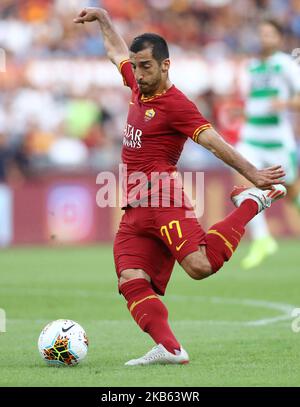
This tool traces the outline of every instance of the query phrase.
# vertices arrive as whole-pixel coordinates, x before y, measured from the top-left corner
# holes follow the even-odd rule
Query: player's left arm
[[[278,184],[283,182],[282,179],[285,175],[281,165],[279,165],[259,170],[246,159],[235,149],[230,145],[212,128],[209,128],[204,130],[200,133],[195,141],[199,144],[204,147],[225,163],[237,171],[257,187],[263,189],[269,189],[274,184]]]
[[[293,97],[293,98],[288,101],[288,105],[287,108],[295,110],[300,111],[300,92]]]
[[[231,146],[215,131],[210,123],[201,114],[194,103],[185,98],[181,98],[180,103],[176,102],[169,110],[169,118],[172,128],[177,132],[190,138],[210,151],[225,163],[236,170],[256,186],[263,189],[270,189],[272,185],[282,183],[281,179],[285,174],[280,165],[260,170],[255,167]]]
[[[280,111],[288,109],[298,111],[300,111],[300,93],[297,94],[291,98],[286,100],[276,99],[272,102],[272,108],[275,110]]]

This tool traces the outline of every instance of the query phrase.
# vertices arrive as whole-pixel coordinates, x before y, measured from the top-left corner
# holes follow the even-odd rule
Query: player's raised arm
[[[88,7],[83,9],[73,21],[76,23],[82,23],[98,21],[102,32],[104,43],[108,58],[118,67],[121,62],[129,58],[129,51],[127,46],[124,40],[116,30],[111,20],[107,11],[101,8]]]
[[[202,131],[198,137],[198,143],[213,153],[217,157],[237,171],[257,187],[263,189],[270,189],[273,184],[278,184],[282,183],[282,177],[286,176],[280,165],[259,170],[254,166],[232,147],[227,143],[224,140],[213,128]]]

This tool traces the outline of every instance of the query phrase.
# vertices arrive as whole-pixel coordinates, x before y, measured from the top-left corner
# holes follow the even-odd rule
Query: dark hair
[[[280,35],[282,35],[284,34],[284,30],[282,26],[277,20],[271,18],[267,18],[263,20],[262,19],[261,25],[263,25],[265,24],[273,26]]]
[[[160,63],[165,59],[169,58],[169,51],[168,46],[164,38],[157,34],[151,33],[145,33],[137,37],[135,37],[130,47],[130,51],[136,53],[143,50],[147,48],[152,48],[152,57]]]

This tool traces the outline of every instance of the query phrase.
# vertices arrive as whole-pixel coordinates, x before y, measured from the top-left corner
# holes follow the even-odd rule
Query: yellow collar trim
[[[174,85],[172,84],[169,88],[165,90],[161,93],[158,93],[153,96],[149,97],[145,97],[144,95],[141,95],[141,101],[143,102],[147,102],[152,100],[163,95],[169,91]]]
[[[141,101],[146,102],[147,102],[156,98],[160,96],[161,96],[166,93],[166,89],[164,92],[153,95],[155,96],[147,97],[143,97],[145,96],[141,95]]]

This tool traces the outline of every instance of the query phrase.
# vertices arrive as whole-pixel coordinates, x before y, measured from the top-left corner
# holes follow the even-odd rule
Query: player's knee
[[[204,279],[208,277],[212,274],[211,266],[206,264],[194,264],[190,269],[188,274],[189,274],[192,279],[196,280],[200,280]]]
[[[187,273],[192,279],[199,280],[209,277],[212,273],[212,268],[206,256],[199,252],[191,254],[190,257],[183,260],[182,264],[183,267]]]
[[[141,269],[127,269],[122,271],[119,280],[119,285],[120,285],[126,282],[134,279],[143,278],[147,280],[148,281],[150,281],[150,277]]]

